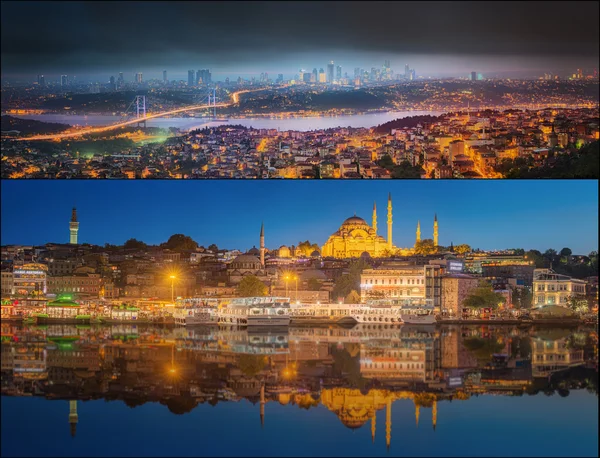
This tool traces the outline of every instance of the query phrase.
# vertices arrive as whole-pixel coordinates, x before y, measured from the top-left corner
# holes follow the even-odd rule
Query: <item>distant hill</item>
[[[383,134],[390,133],[392,129],[409,128],[415,127],[419,124],[423,125],[437,122],[442,119],[442,116],[421,115],[417,116],[414,116],[402,118],[390,121],[383,124],[379,125],[374,128],[375,132]]]
[[[70,128],[71,126],[67,124],[55,123],[48,123],[34,120],[17,118],[7,115],[1,117],[1,132],[19,131],[21,135],[52,133],[61,132]]]

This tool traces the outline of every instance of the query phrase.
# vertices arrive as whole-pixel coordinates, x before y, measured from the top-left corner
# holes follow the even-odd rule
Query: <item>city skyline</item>
[[[247,250],[258,245],[261,222],[265,224],[266,247],[272,249],[306,240],[321,246],[345,219],[355,214],[370,223],[373,203],[377,203],[380,235],[386,236],[384,220],[387,196],[391,192],[394,209],[393,243],[399,247],[413,247],[417,222],[421,222],[421,239],[432,238],[434,214],[439,220],[440,245],[445,246],[467,243],[474,249],[490,250],[516,248],[544,250],[568,247],[577,255],[597,250],[597,182],[592,180],[460,181],[395,181],[299,182],[275,181],[242,182],[232,181],[177,182],[79,181],[28,181],[2,181],[2,219],[16,223],[2,225],[2,245],[41,245],[45,243],[68,243],[72,207],[76,207],[80,224],[79,243],[121,244],[132,237],[152,245],[162,243],[175,233],[187,234],[204,247],[215,243],[221,248]],[[200,191],[211,200],[196,197]]]
[[[496,2],[468,3],[452,2],[346,3],[342,10],[336,2],[303,3],[243,2],[232,7],[215,2],[148,3],[141,10],[136,2],[121,2],[115,15],[114,5],[103,2],[2,2],[2,77],[42,74],[76,74],[84,77],[103,69],[109,75],[120,71],[153,73],[152,77],[160,78],[163,70],[184,75],[188,68],[212,68],[216,79],[267,72],[292,74],[304,66],[325,66],[331,59],[349,71],[358,66],[379,66],[388,59],[397,73],[407,63],[428,76],[465,76],[471,71],[518,76],[550,72],[571,74],[575,68],[593,69],[598,67],[598,13],[598,4],[594,2],[546,3],[542,10],[536,2]],[[143,39],[132,39],[130,17],[134,17],[148,30]],[[561,33],[548,34],[546,25],[557,17],[562,18]],[[202,17],[203,35],[196,34],[196,20]],[[37,33],[22,37],[20,31],[32,27]],[[290,18],[293,18],[295,33],[290,33]],[[10,39],[18,34],[19,40]],[[450,27],[454,33],[445,32]]]

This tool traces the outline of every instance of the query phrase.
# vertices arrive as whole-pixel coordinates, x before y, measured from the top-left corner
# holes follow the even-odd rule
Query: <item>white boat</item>
[[[290,322],[290,311],[289,298],[267,297],[251,297],[247,298],[238,298],[234,299],[228,304],[219,308],[217,313],[219,324],[227,325],[250,326],[288,326]]]
[[[184,306],[182,307],[175,307],[173,313],[173,317],[175,321],[175,324],[184,326],[217,324],[218,320],[216,308],[205,306]]]
[[[300,305],[299,305],[292,305],[291,312],[292,321],[303,323],[342,323],[346,322],[355,323],[382,324],[401,324],[402,322],[399,309],[387,304],[380,305],[356,304]]]
[[[434,308],[430,300],[419,298],[407,298],[405,299],[394,299],[372,300],[367,302],[367,306],[376,307],[382,306],[391,307],[397,310],[402,321],[407,324],[436,324],[436,318],[434,314]]]
[[[408,324],[436,324],[436,318],[433,311],[433,306],[431,309],[427,308],[419,309],[415,309],[401,310],[401,316],[404,322]]]

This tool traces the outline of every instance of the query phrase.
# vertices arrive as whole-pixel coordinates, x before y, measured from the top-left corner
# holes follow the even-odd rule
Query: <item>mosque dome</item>
[[[300,274],[300,279],[303,281],[307,281],[313,278],[317,279],[318,280],[327,280],[327,277],[323,271],[315,269],[310,269],[305,271]]]
[[[236,257],[231,263],[231,268],[236,269],[257,269],[257,270],[261,268],[261,264],[259,258],[251,254],[243,254]]]
[[[361,218],[357,216],[353,216],[348,218],[343,222],[341,227],[347,227],[364,226],[369,227],[368,223],[362,218]]]
[[[249,250],[248,251],[246,254],[251,255],[256,255],[256,256],[260,255],[260,250],[253,246],[253,248]]]
[[[287,258],[291,257],[291,252],[289,248],[287,246],[283,245],[279,248],[278,252],[278,256],[280,257]]]

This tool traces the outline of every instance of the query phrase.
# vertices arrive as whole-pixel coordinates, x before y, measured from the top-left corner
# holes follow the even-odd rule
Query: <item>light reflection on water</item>
[[[304,131],[340,127],[372,127],[392,120],[409,116],[431,115],[436,116],[443,112],[421,111],[407,111],[405,112],[395,112],[360,114],[354,115],[311,117],[285,118],[270,118],[266,117],[252,118],[228,118],[227,122],[220,121],[210,122],[201,118],[160,118],[148,120],[146,126],[165,128],[174,127],[184,130],[188,130],[207,126],[214,127],[225,124],[233,124],[248,127],[271,129]],[[112,124],[120,121],[121,117],[108,115],[80,115],[43,114],[39,115],[18,115],[14,117],[53,123],[60,123],[83,126],[99,126]]]
[[[2,455],[224,455],[436,455],[593,455],[597,453],[597,332],[591,329],[520,328],[508,326],[412,326],[297,327],[253,330],[209,327],[179,328],[126,325],[99,327],[60,325],[20,327],[2,323]],[[41,440],[26,440],[32,429]]]

